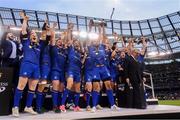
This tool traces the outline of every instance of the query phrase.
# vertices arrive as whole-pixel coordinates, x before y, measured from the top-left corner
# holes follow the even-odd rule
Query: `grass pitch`
[[[159,105],[169,105],[180,106],[180,100],[160,100],[158,101]]]

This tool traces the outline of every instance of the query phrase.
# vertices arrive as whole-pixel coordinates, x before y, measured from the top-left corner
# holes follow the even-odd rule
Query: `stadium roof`
[[[67,23],[71,22],[75,24],[75,29],[78,30],[83,31],[87,31],[88,27],[89,19],[103,20],[107,22],[106,33],[111,36],[113,32],[117,32],[118,34],[127,36],[128,37],[134,36],[135,37],[139,37],[143,35],[144,36],[149,38],[148,48],[147,52],[148,50],[149,55],[159,54],[160,55],[173,53],[180,52],[180,11],[159,17],[158,18],[148,19],[136,21],[122,21],[105,19],[99,18],[95,18],[84,16],[80,16],[68,14],[50,12],[40,11],[28,10],[24,10],[29,17],[30,17],[29,22],[29,26],[35,28],[41,28],[46,18],[48,19],[50,23],[55,22],[59,23],[58,24],[58,29],[61,30],[66,29]],[[19,13],[23,9],[17,9],[0,7],[0,23],[4,26],[15,26],[17,27],[21,26],[20,20]],[[137,48],[141,46],[142,45],[136,45]],[[96,28],[94,30],[96,33]]]

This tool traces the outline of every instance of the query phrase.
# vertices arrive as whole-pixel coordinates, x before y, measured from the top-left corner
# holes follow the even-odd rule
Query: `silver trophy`
[[[91,19],[90,21],[90,25],[93,26],[105,26],[106,28],[107,24],[105,21],[95,20]]]

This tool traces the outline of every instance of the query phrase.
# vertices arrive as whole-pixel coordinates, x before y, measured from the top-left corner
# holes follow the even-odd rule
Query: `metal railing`
[[[144,87],[147,88],[151,89],[152,93],[153,100],[154,98],[155,100],[155,96],[153,83],[152,74],[147,72],[143,72],[143,74],[148,75],[150,79],[150,85],[148,85],[144,83]]]

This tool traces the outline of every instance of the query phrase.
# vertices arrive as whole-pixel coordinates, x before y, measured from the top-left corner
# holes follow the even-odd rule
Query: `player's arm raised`
[[[28,21],[29,17],[25,15],[26,14],[22,11],[21,13],[20,11],[20,16],[21,16],[23,20],[22,27],[21,26],[22,30],[21,33],[23,34],[21,35],[26,35],[27,33]]]

